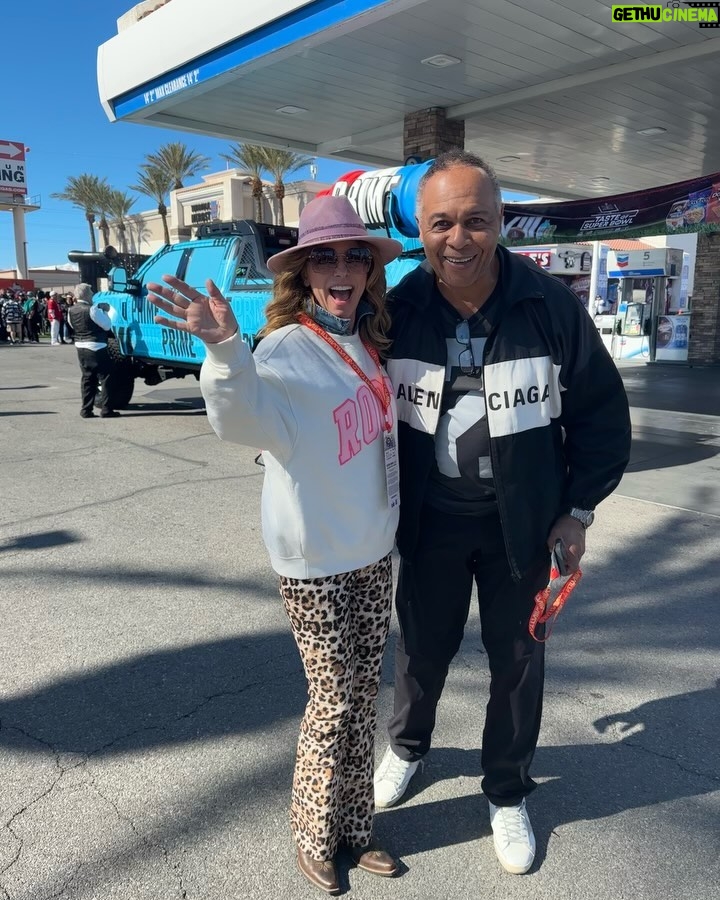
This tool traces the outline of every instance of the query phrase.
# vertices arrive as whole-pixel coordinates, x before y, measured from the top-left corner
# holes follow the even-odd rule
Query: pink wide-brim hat
[[[267,261],[268,269],[275,274],[283,272],[298,254],[313,247],[340,241],[360,241],[377,249],[384,265],[396,258],[402,251],[403,247],[399,241],[386,237],[378,237],[369,235],[365,224],[345,196],[322,196],[314,199],[301,211],[299,222],[299,233],[297,245],[273,255]]]

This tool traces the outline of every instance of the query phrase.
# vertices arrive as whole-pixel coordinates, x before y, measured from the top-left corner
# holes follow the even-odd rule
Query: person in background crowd
[[[23,290],[19,290],[14,292],[14,298],[19,304],[22,311],[26,296]],[[25,342],[24,327],[24,315],[20,322],[20,340],[16,343],[21,343],[21,344]]]
[[[262,338],[254,354],[240,336],[233,310],[211,281],[207,282],[209,298],[173,276],[164,276],[165,285],[148,284],[148,299],[173,318],[155,317],[158,323],[200,337],[208,347],[200,378],[210,423],[222,439],[264,449],[263,535],[280,582],[281,595],[306,674],[309,696],[298,743],[290,816],[299,869],[312,885],[332,895],[340,891],[334,857],[340,844],[346,846],[355,864],[376,876],[391,877],[399,872],[398,862],[373,843],[373,752],[377,713],[375,707],[392,605],[391,553],[397,521],[394,402],[378,355],[386,350],[385,265],[401,252],[400,242],[370,235],[346,197],[316,197],[301,212],[297,246],[272,256],[267,264],[276,277]]]
[[[8,336],[9,342],[14,345],[22,342],[22,336],[23,310],[20,301],[16,298],[14,294],[9,294],[3,303],[2,316]]]
[[[477,587],[482,635],[491,675],[481,758],[495,852],[505,871],[517,874],[529,871],[535,857],[535,841],[525,799],[536,786],[529,773],[540,730],[544,676],[544,643],[533,640],[528,628],[536,594],[548,584],[551,549],[561,543],[570,573],[578,569],[594,508],[617,486],[628,461],[631,435],[628,404],[620,376],[590,317],[569,288],[520,255],[497,244],[503,216],[500,189],[494,170],[478,157],[457,149],[439,156],[419,181],[416,215],[427,260],[390,291],[387,301],[392,320],[389,371],[398,402],[401,503],[397,543],[401,558],[396,603],[400,634],[396,650],[394,714],[389,723],[390,745],[375,776],[376,805],[387,808],[400,800],[430,745],[440,699],[450,663],[460,647],[475,580]]]
[[[31,342],[26,311],[26,305],[28,304],[29,296],[26,292],[20,292],[19,297],[23,311],[22,328],[22,343]]]
[[[62,310],[60,304],[57,291],[50,291],[47,303],[47,315],[50,325],[51,346],[55,346],[64,342],[61,336],[61,330],[63,318]]]
[[[36,296],[38,301],[40,320],[40,331],[41,335],[50,335],[50,325],[47,308],[48,302],[48,294],[39,289]]]
[[[64,304],[61,302],[61,307],[63,311],[63,324],[61,331],[67,343],[74,343],[74,331],[70,322],[68,311],[75,302],[74,293],[69,293],[64,296]]]
[[[39,338],[41,325],[39,301],[31,291],[27,297],[23,306],[24,317],[23,322],[24,334],[29,342],[39,343]]]
[[[57,301],[60,308],[61,316],[59,334],[60,343],[62,344],[69,343],[66,341],[67,329],[67,312],[68,306],[66,296],[67,295],[58,293],[57,297]]]
[[[0,343],[4,343],[8,342],[8,333],[4,321],[3,310],[4,304],[9,295],[7,291],[3,290],[0,294]]]
[[[75,334],[75,345],[82,374],[81,381],[81,396],[82,402],[80,414],[83,418],[96,417],[93,409],[96,393],[100,387],[100,414],[101,418],[116,417],[121,414],[112,408],[112,399],[107,389],[107,381],[112,369],[112,365],[107,346],[108,336],[111,329],[111,322],[106,310],[92,304],[93,290],[89,284],[80,283],[75,289],[75,297],[76,303],[69,308],[69,315]]]

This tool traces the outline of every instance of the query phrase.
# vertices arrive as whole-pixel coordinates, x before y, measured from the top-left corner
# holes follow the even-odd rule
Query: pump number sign
[[[25,144],[20,142],[0,140],[0,192],[21,195],[27,194],[25,170]]]

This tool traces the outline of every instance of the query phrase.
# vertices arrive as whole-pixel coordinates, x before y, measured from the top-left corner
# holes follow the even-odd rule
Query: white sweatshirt
[[[374,563],[392,550],[399,509],[389,509],[385,475],[382,407],[376,395],[330,345],[304,325],[289,325],[264,337],[253,354],[238,334],[220,344],[208,345],[200,379],[210,424],[221,439],[264,450],[265,476],[262,498],[262,531],[274,570],[284,576],[303,579],[344,573]],[[379,382],[378,369],[357,334],[345,336],[332,336],[372,381]],[[391,401],[389,417],[396,440],[396,413],[391,383],[385,374]]]

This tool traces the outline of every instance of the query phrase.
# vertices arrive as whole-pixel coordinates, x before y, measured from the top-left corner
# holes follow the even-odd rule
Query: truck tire
[[[110,400],[110,406],[114,409],[126,409],[133,397],[135,378],[132,361],[121,353],[118,339],[112,334],[108,338],[108,353],[113,364],[112,371],[107,380],[106,387]],[[100,392],[95,397],[95,406],[99,406]]]
[[[107,341],[108,354],[114,363],[123,363],[127,358],[122,354],[118,340],[114,334],[109,334]]]
[[[110,400],[110,404],[113,409],[125,409],[129,404],[133,395],[135,382],[135,378],[132,368],[132,363],[128,360],[124,360],[115,364],[107,382],[107,389]]]

